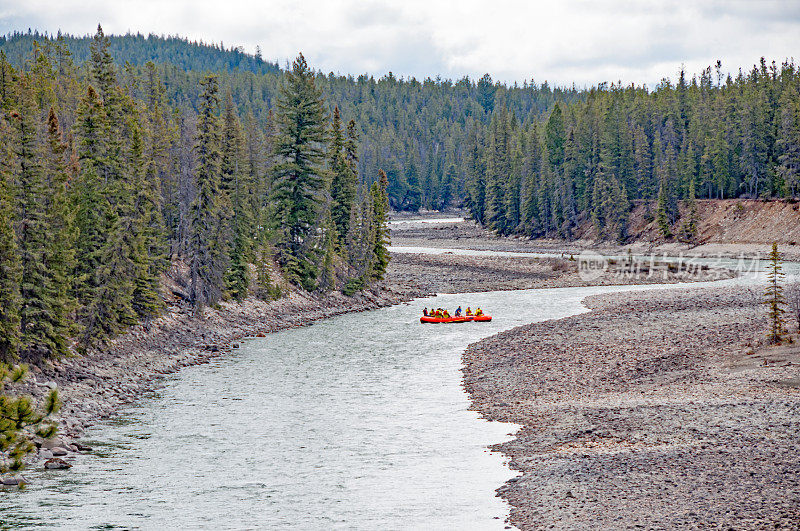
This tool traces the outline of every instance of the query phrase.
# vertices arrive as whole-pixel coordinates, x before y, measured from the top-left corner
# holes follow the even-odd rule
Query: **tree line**
[[[600,85],[588,91],[584,98],[571,102],[556,102],[549,113],[521,115],[503,103],[497,106],[488,124],[478,124],[469,131],[466,196],[473,218],[501,234],[521,234],[533,237],[571,237],[582,220],[591,220],[601,238],[624,240],[633,204],[643,204],[649,220],[655,220],[664,237],[693,241],[697,231],[697,198],[794,198],[800,190],[800,72],[793,62],[767,64],[764,58],[748,72],[723,76],[720,62],[689,80],[682,70],[676,84],[665,78],[653,91],[644,86]]]
[[[280,85],[274,107],[263,122],[248,113],[241,118],[229,89],[222,90],[218,74],[205,74],[199,81],[198,108],[170,105],[164,81],[153,63],[147,63],[140,72],[120,70],[110,55],[108,39],[98,26],[88,62],[78,67],[71,59],[70,51],[58,43],[35,47],[29,59],[17,69],[0,53],[0,360],[39,360],[66,354],[73,344],[80,349],[114,336],[136,322],[146,322],[163,309],[163,275],[186,280],[183,296],[199,311],[224,299],[242,300],[250,295],[270,300],[281,294],[274,266],[291,282],[307,290],[343,290],[350,294],[382,278],[388,262],[388,180],[380,170],[376,179],[364,179],[358,174],[359,136],[355,120],[346,121],[336,107],[330,117],[314,74],[301,55],[293,63]]]
[[[359,138],[359,159],[356,164],[359,175],[371,182],[377,180],[378,169],[385,169],[388,178],[390,207],[397,210],[441,209],[460,205],[464,199],[467,174],[468,139],[473,129],[488,123],[499,101],[518,117],[548,113],[556,102],[571,102],[584,98],[586,93],[575,88],[551,87],[547,82],[537,83],[531,81],[509,86],[497,83],[487,74],[479,79],[399,78],[390,72],[379,79],[369,75],[356,76],[314,72],[315,83],[325,98],[324,107],[329,114],[338,106],[342,115],[354,120]],[[264,128],[276,106],[287,70],[235,49],[224,49],[220,46],[191,42],[174,37],[125,35],[109,37],[109,52],[119,65],[118,80],[137,99],[146,98],[146,85],[136,81],[148,75],[147,62],[154,62],[154,75],[163,82],[165,102],[175,109],[200,111],[203,73],[209,69],[217,73],[220,87],[230,95],[236,112],[244,122],[249,116]],[[80,63],[89,57],[90,38],[65,35],[50,36],[33,34],[12,34],[0,43],[0,48],[12,65],[21,66],[34,52],[34,40],[42,50],[52,49],[55,63],[60,64],[64,51],[71,53],[74,62]]]

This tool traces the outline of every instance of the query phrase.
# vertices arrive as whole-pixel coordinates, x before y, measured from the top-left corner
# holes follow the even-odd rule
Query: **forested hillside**
[[[0,56],[0,362],[18,357],[34,361],[66,354],[74,344],[79,350],[122,332],[126,327],[157,315],[163,308],[163,278],[167,272],[196,312],[223,299],[242,300],[250,295],[270,300],[281,295],[274,269],[278,267],[284,279],[309,291],[342,290],[349,294],[382,278],[388,262],[387,239],[388,183],[382,171],[365,181],[358,174],[359,132],[355,122],[336,108],[329,115],[313,73],[301,55],[278,80],[273,108],[262,123],[248,111],[241,120],[229,88],[220,88],[219,75],[183,76],[182,81],[197,83],[193,105],[171,105],[161,73],[154,64],[120,70],[111,56],[110,43],[99,28],[91,43],[91,57],[84,66],[75,65],[62,41],[38,47],[19,69]]]
[[[245,71],[260,74],[280,71],[278,64],[265,61],[259,54],[253,55],[247,54],[239,47],[226,48],[223,43],[206,43],[193,41],[177,36],[142,35],[137,33],[117,36],[107,36],[109,44],[108,52],[118,65],[129,63],[136,66],[142,66],[151,61],[157,64],[169,63],[184,70],[208,71],[221,72],[228,70]],[[58,33],[54,36],[30,30],[26,33],[16,32],[0,37],[0,48],[12,64],[19,66],[27,61],[36,43],[43,45],[48,42],[56,40],[70,52],[73,62],[80,65],[91,58],[91,49],[92,37],[88,35],[80,37]]]
[[[360,140],[359,174],[370,180],[376,179],[378,169],[384,168],[388,176],[390,203],[394,209],[416,210],[421,207],[437,209],[461,203],[465,197],[469,136],[487,124],[496,108],[505,107],[520,117],[537,116],[550,110],[556,101],[573,102],[585,96],[575,89],[553,89],[547,83],[508,87],[494,83],[488,74],[479,80],[399,79],[391,74],[378,79],[364,75],[356,77],[316,72],[315,82],[322,92],[328,113],[338,106],[344,116],[355,121]],[[270,110],[274,109],[284,74],[264,63],[266,70],[252,66],[256,58],[214,46],[192,43],[177,38],[145,37],[137,36],[109,36],[109,52],[121,67],[120,81],[136,99],[144,98],[145,86],[136,81],[146,75],[144,62],[150,60],[156,65],[154,74],[164,85],[165,102],[185,111],[197,112],[200,105],[200,83],[207,69],[218,75],[221,92],[229,91],[240,118],[244,120],[250,115],[262,127],[268,123]],[[88,56],[89,38],[60,37],[50,40],[39,35],[40,48],[54,55],[54,64],[60,64],[59,49],[69,50],[79,68]],[[13,34],[0,45],[10,63],[19,68],[34,52],[35,34]]]
[[[800,72],[794,63],[768,64],[763,58],[760,64],[733,77],[723,75],[719,63],[689,80],[682,71],[676,84],[665,79],[652,91],[644,87],[600,84],[578,101],[558,103],[548,115],[524,115],[502,106],[494,111],[490,125],[476,128],[470,135],[467,190],[473,217],[500,233],[570,238],[579,221],[591,218],[600,237],[621,240],[626,238],[631,208],[637,202],[643,205],[650,220],[656,220],[663,237],[692,241],[697,236],[697,198],[794,198],[800,189]]]

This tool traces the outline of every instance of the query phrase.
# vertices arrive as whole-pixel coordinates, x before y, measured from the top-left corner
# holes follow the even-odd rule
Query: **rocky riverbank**
[[[569,257],[533,257],[479,256],[448,253],[436,254],[406,253],[394,253],[389,268],[390,278],[401,279],[410,286],[418,286],[424,290],[439,293],[463,293],[501,290],[645,284],[709,281],[730,278],[733,274],[728,270],[704,265],[696,266],[690,263],[648,262],[630,262],[626,260],[605,260],[601,263],[593,264],[597,268],[589,270],[587,264]]]
[[[29,377],[22,383],[9,388],[11,392],[28,394],[40,399],[50,388],[57,387],[64,404],[56,420],[61,424],[59,438],[49,441],[36,441],[41,446],[31,463],[40,466],[53,457],[66,459],[67,465],[72,453],[82,451],[79,438],[87,427],[114,414],[120,408],[137,400],[145,393],[158,387],[161,378],[187,366],[203,363],[214,357],[230,352],[243,339],[308,324],[314,321],[350,312],[365,311],[395,304],[430,294],[406,283],[402,285],[387,282],[375,289],[347,297],[337,292],[324,296],[295,291],[278,301],[268,302],[250,299],[242,303],[223,302],[217,309],[207,309],[202,317],[195,316],[188,304],[172,304],[160,318],[153,320],[148,326],[137,325],[115,340],[86,354],[47,362],[32,368]]]
[[[767,326],[759,287],[730,287],[632,292],[587,298],[591,313],[524,326],[476,343],[465,352],[464,382],[476,409],[489,419],[522,424],[523,428],[512,441],[497,446],[521,474],[498,491],[512,506],[510,522],[522,529],[677,528],[796,529],[800,518],[800,461],[797,454],[800,412],[800,347],[764,347]]]
[[[518,236],[500,237],[469,220],[457,222],[434,223],[435,218],[455,218],[466,213],[457,212],[449,214],[428,214],[421,217],[426,223],[409,223],[408,218],[400,218],[392,230],[392,245],[400,247],[426,247],[524,253],[539,253],[575,255],[587,250],[609,256],[633,254],[659,257],[668,256],[679,256],[713,258],[721,257],[730,258],[765,258],[769,253],[772,240],[754,239],[751,232],[742,232],[742,240],[732,239],[739,233],[731,227],[731,220],[718,222],[727,229],[728,238],[715,238],[710,235],[725,231],[716,224],[711,224],[703,230],[707,236],[694,245],[677,242],[659,240],[652,231],[644,232],[625,245],[592,239],[589,231],[580,232],[574,240],[552,239],[533,239]],[[770,233],[780,245],[784,258],[788,260],[800,261],[800,247],[794,239],[795,224],[792,220],[790,235],[779,236],[779,227]],[[748,222],[748,226],[752,225],[755,214],[744,212],[741,223]]]

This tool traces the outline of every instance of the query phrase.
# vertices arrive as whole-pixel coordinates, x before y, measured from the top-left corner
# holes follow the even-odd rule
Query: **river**
[[[348,315],[246,341],[241,348],[201,366],[187,368],[165,380],[162,388],[112,421],[103,422],[89,431],[83,441],[96,449],[90,454],[76,457],[73,470],[65,472],[32,470],[25,473],[33,482],[25,491],[0,491],[0,520],[7,527],[235,529],[261,527],[308,529],[379,529],[442,528],[503,529],[507,508],[493,491],[514,474],[486,446],[506,439],[516,426],[485,422],[469,409],[469,400],[461,385],[461,355],[467,344],[521,324],[564,317],[585,311],[580,301],[589,294],[659,288],[653,285],[532,290],[444,295],[374,311]],[[451,325],[421,325],[418,320],[422,307],[480,306],[495,317],[494,322]]]

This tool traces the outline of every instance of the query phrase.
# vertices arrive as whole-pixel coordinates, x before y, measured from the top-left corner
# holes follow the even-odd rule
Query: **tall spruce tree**
[[[220,183],[222,156],[221,149],[221,136],[218,115],[219,110],[218,79],[213,75],[207,75],[202,82],[203,89],[195,146],[196,165],[195,172],[195,195],[191,209],[191,241],[189,249],[191,292],[191,300],[199,312],[206,305],[214,305],[221,299],[223,285],[223,276],[228,265],[228,252],[226,240],[226,219],[224,205],[224,198],[220,190]]]
[[[43,140],[49,135],[43,129],[40,118],[41,114],[33,90],[31,78],[25,78],[19,86],[19,112],[15,121],[17,128],[16,144],[18,148],[16,168],[16,204],[17,245],[21,269],[20,286],[20,350],[25,359],[36,360],[66,354],[69,325],[67,320],[65,267],[61,244],[70,244],[57,239],[66,235],[60,232],[58,213],[63,212],[63,205],[50,205],[53,186],[47,180],[51,178],[63,187],[66,176],[58,177],[61,168],[47,163],[59,154],[48,153],[48,146]],[[62,192],[60,199],[65,200]]]
[[[379,170],[379,180],[371,185],[370,192],[373,211],[372,221],[374,233],[370,276],[370,280],[382,280],[384,276],[390,260],[390,256],[388,248],[390,241],[388,223],[389,204],[388,199],[388,179],[386,174],[383,170]]]
[[[356,173],[357,156],[352,147],[354,140],[350,138],[350,133],[355,131],[355,123],[351,121],[352,127],[348,126],[347,150],[342,127],[340,114],[338,106],[334,108],[328,155],[328,162],[331,175],[330,191],[331,199],[331,216],[335,224],[338,236],[341,241],[345,241],[349,230],[350,212],[356,197]],[[355,156],[355,160],[347,160]]]
[[[224,207],[229,211],[230,227],[228,231],[230,238],[228,245],[230,260],[225,277],[225,289],[229,296],[240,301],[247,297],[250,285],[249,264],[253,259],[252,248],[253,226],[254,214],[251,201],[252,183],[245,163],[244,148],[244,134],[234,106],[231,93],[227,92],[222,129],[221,153],[221,188],[225,195],[221,199],[225,202]]]
[[[20,274],[19,258],[15,243],[14,231],[12,224],[12,197],[10,188],[12,160],[13,155],[10,148],[12,144],[12,135],[11,130],[4,118],[0,116],[0,363],[9,362],[16,358],[19,346],[19,329],[20,321],[19,310],[21,301],[19,292]]]
[[[317,264],[319,251],[317,245],[317,232],[318,206],[325,183],[323,166],[325,155],[324,147],[327,139],[326,118],[321,91],[315,86],[314,75],[301,53],[286,74],[286,82],[281,88],[276,118],[277,128],[274,149],[276,160],[274,168],[273,196],[278,208],[280,234],[277,242],[278,260],[290,280],[308,290],[315,289],[319,273]]]

